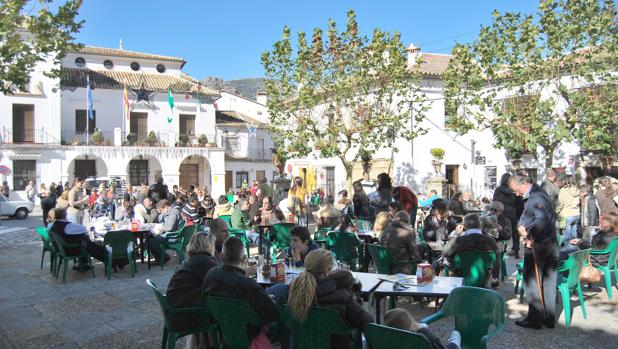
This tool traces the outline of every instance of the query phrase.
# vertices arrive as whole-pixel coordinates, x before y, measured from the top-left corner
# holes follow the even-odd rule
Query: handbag
[[[600,282],[601,280],[601,272],[593,266],[591,264],[590,260],[590,256],[588,256],[588,264],[582,268],[581,272],[580,273],[580,282],[582,283],[586,283],[590,284]]]

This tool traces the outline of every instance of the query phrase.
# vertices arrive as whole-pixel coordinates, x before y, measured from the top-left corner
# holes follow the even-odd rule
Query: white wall
[[[222,91],[221,92],[221,97],[216,102],[218,109],[224,111],[231,110],[236,111],[264,123],[269,123],[269,117],[268,108],[264,105],[252,100],[247,99],[241,96]]]

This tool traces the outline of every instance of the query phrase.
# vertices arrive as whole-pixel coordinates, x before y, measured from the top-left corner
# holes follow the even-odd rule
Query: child
[[[461,340],[459,332],[455,330],[451,333],[451,337],[445,346],[441,344],[440,339],[433,335],[425,324],[418,324],[406,310],[399,308],[395,308],[385,313],[384,318],[384,325],[387,326],[413,332],[420,334],[428,340],[432,345],[433,349],[459,349]]]

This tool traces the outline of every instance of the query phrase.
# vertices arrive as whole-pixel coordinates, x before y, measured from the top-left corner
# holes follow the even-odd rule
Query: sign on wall
[[[497,167],[495,166],[485,166],[484,173],[484,185],[485,189],[491,190],[495,190],[497,186]]]

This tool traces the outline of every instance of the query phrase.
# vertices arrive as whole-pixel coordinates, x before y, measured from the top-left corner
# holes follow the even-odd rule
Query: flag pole
[[[87,75],[87,79],[86,94],[87,94],[86,103],[86,145],[89,145],[89,121],[90,117],[89,113],[89,103],[90,105],[89,98],[89,90],[90,86],[89,75]]]

